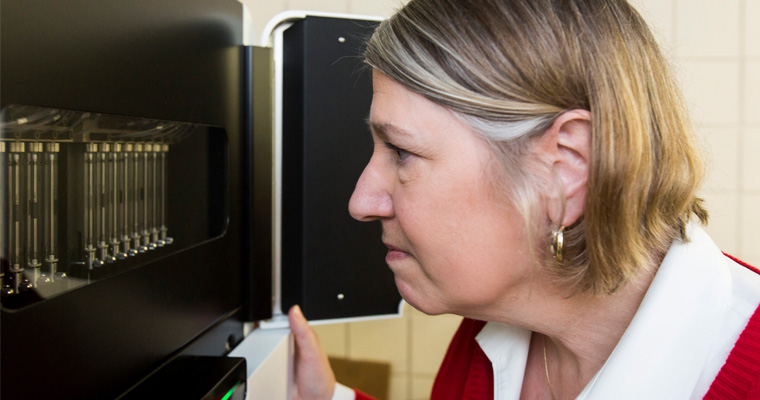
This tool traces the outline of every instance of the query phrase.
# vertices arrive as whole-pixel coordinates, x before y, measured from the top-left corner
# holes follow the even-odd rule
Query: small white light
[[[342,294],[338,294],[337,297],[338,300],[343,300],[345,296],[343,295],[345,294],[340,293]]]
[[[340,43],[344,43],[346,41],[345,37],[339,37],[338,40]]]

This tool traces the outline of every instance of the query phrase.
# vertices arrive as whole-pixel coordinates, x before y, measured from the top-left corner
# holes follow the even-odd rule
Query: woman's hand
[[[329,364],[327,356],[321,348],[316,333],[311,329],[300,308],[297,304],[289,310],[289,318],[290,328],[294,336],[295,348],[295,381],[297,392],[294,398],[298,400],[328,400],[332,398],[336,383],[333,372]]]

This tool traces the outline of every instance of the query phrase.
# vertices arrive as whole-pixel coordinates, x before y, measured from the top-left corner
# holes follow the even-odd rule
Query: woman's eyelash
[[[404,161],[407,157],[411,155],[411,153],[396,146],[390,143],[386,142],[385,141],[385,146],[389,149],[397,153],[398,161]]]

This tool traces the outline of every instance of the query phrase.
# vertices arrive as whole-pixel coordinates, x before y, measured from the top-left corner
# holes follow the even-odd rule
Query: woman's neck
[[[553,391],[557,398],[575,398],[601,368],[609,357],[636,313],[654,277],[656,269],[651,269],[623,286],[613,294],[605,295],[580,294],[570,297],[564,295],[565,291],[545,282],[539,283],[518,296],[510,295],[506,306],[500,307],[493,314],[481,319],[519,326],[534,332],[526,372],[526,381],[532,377],[527,374],[535,373],[534,380],[539,379],[545,386],[546,380],[545,373],[547,369]]]

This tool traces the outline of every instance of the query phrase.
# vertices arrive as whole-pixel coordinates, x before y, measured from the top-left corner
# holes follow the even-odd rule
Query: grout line
[[[738,23],[738,40],[739,54],[738,93],[738,120],[740,124],[739,134],[737,140],[736,161],[738,189],[737,202],[737,217],[736,232],[737,238],[742,238],[743,227],[744,223],[744,203],[743,198],[745,191],[744,172],[743,168],[744,164],[744,137],[746,133],[746,90],[745,86],[747,79],[746,40],[747,29],[746,24],[747,0],[740,0],[739,4]],[[736,245],[737,251],[740,255],[744,255],[743,243],[743,239],[738,239]]]
[[[677,59],[682,62],[689,62],[712,63],[723,63],[740,62],[744,59],[740,54],[735,56],[717,55],[702,55],[698,56],[688,55],[676,55]]]
[[[678,8],[678,0],[673,0],[671,3],[671,22],[672,26],[671,31],[671,44],[672,50],[670,55],[675,57],[676,53],[676,49],[678,46],[677,39],[678,41],[678,20],[677,16]]]
[[[704,129],[740,129],[746,126],[748,124],[743,124],[740,122],[720,122],[702,121],[692,116],[693,127],[694,125],[695,130]],[[760,124],[756,125],[760,126]]]
[[[344,353],[346,358],[351,358],[350,349],[350,340],[351,342],[350,328],[349,323],[345,323],[344,326],[344,338],[345,336],[344,345]]]

